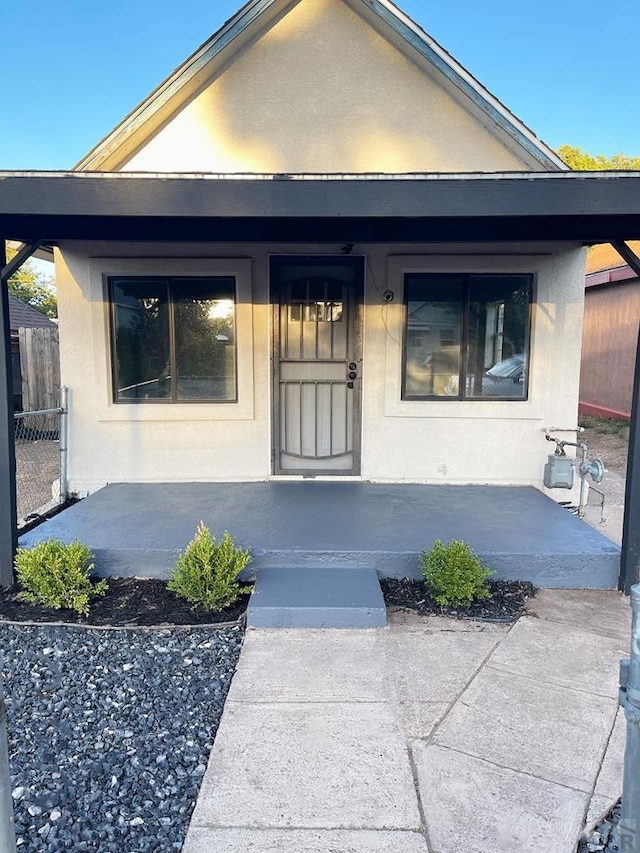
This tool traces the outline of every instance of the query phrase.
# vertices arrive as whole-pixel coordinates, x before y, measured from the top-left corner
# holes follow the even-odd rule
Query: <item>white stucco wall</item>
[[[377,292],[369,291],[366,312],[366,393],[364,398],[363,477],[374,480],[412,480],[453,483],[495,483],[542,486],[543,464],[555,446],[544,440],[544,428],[574,429],[577,425],[578,385],[583,298],[584,250],[578,249],[547,254],[538,247],[532,247],[527,254],[486,256],[486,245],[482,255],[438,254],[394,254],[372,258],[373,281],[386,281],[395,294],[394,302],[383,306]],[[400,395],[403,329],[403,272],[437,272],[526,272],[535,274],[529,369],[529,396],[527,401],[402,401]],[[567,500],[568,494],[555,491],[549,493],[558,500]]]
[[[142,482],[262,480],[272,474],[272,413],[271,314],[268,276],[269,254],[339,254],[341,246],[113,244],[67,243],[56,255],[63,383],[70,388],[71,411],[69,465],[70,489],[84,495],[109,482]],[[583,252],[572,247],[518,246],[358,245],[354,251],[366,257],[362,382],[362,478],[371,480],[542,485],[542,467],[552,446],[543,440],[543,428],[576,426],[584,264]],[[464,108],[427,68],[393,46],[341,0],[301,0],[267,32],[233,56],[181,104],[167,102],[167,113],[136,130],[106,159],[104,168],[126,171],[175,172],[487,172],[543,168],[484,118]],[[533,311],[529,396],[526,402],[401,401],[401,343],[403,336],[403,271],[426,271],[521,271],[535,274],[537,295]],[[103,277],[109,274],[228,274],[237,276],[238,402],[221,404],[114,404],[112,399],[108,308]],[[393,289],[395,301],[383,305],[382,290]]]
[[[484,124],[462,107],[435,79],[388,42],[341,0],[303,0],[203,86],[202,90],[167,119],[152,138],[139,141],[140,149],[119,162],[110,162],[109,168],[130,171],[292,172],[323,172],[502,171],[532,168],[531,162],[511,152],[518,147],[506,135],[500,140],[485,117]]]
[[[251,261],[245,257],[171,260],[95,258],[71,250],[57,256],[57,283],[60,311],[61,367],[63,381],[70,389],[70,428],[69,477],[71,490],[85,495],[108,482],[247,480],[264,477],[270,456],[270,433],[267,422],[269,384],[268,363],[268,306],[251,304],[251,295],[259,292],[259,283],[252,279]],[[103,275],[123,273],[134,275],[235,275],[237,283],[236,332],[238,364],[238,403],[209,404],[113,404],[112,397],[108,304],[105,297]]]
[[[68,244],[57,254],[62,380],[70,389],[71,406],[70,489],[84,495],[109,482],[216,481],[264,479],[271,475],[271,310],[268,304],[268,254],[339,254],[339,246],[229,246],[109,245]],[[357,246],[354,251],[367,257],[363,351],[362,478],[377,481],[411,481],[437,483],[486,483],[542,486],[542,467],[553,447],[543,437],[544,427],[572,428],[576,426],[583,289],[584,251],[569,247],[562,250],[532,245],[526,248],[496,247],[493,257],[472,247],[412,246],[408,255],[406,246]],[[529,396],[527,402],[404,401],[400,400],[403,271],[528,271],[536,275],[536,298],[533,310]],[[239,402],[232,404],[112,404],[111,395],[108,309],[102,277],[104,273],[156,274],[236,274],[240,295],[237,316]],[[395,300],[386,306],[380,294],[387,288],[394,290]],[[567,492],[555,492],[551,496],[567,500]]]

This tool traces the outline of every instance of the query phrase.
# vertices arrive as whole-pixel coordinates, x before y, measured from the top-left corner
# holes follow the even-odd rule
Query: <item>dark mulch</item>
[[[153,579],[123,578],[109,579],[107,594],[92,600],[89,618],[82,617],[70,610],[56,610],[31,604],[18,600],[18,586],[0,590],[0,620],[43,623],[57,622],[102,626],[201,625],[235,621],[245,612],[250,595],[246,594],[231,606],[216,612],[207,611],[200,607],[194,607],[168,590],[165,581]]]
[[[70,610],[56,610],[35,605],[19,600],[17,586],[0,590],[0,620],[43,623],[56,622],[101,626],[202,625],[235,621],[244,614],[250,596],[246,593],[233,605],[220,611],[212,612],[191,605],[168,590],[165,581],[153,579],[123,578],[108,579],[108,590],[104,596],[93,599],[89,617],[85,618]],[[432,600],[421,580],[388,578],[380,580],[386,605],[411,609],[422,615],[444,615],[493,621],[513,621],[521,615],[528,600],[538,591],[530,582],[489,580],[491,598],[464,606],[444,607]]]
[[[529,582],[517,581],[494,580],[487,582],[492,597],[482,601],[477,601],[467,605],[443,607],[432,599],[426,589],[423,581],[409,578],[399,579],[388,578],[380,580],[386,606],[396,606],[415,611],[421,615],[443,615],[489,621],[510,622],[522,615],[527,601],[537,593],[537,588]]]

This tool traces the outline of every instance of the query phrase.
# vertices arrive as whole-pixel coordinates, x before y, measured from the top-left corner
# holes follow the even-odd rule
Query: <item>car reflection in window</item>
[[[482,378],[482,385],[481,396],[508,397],[524,397],[525,389],[525,354],[517,354],[502,361],[498,362],[485,372]],[[459,375],[451,375],[444,389],[445,395],[459,397]],[[467,376],[467,394],[471,389],[471,377]]]

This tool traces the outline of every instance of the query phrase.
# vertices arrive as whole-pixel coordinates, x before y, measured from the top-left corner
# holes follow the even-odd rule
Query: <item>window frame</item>
[[[239,387],[238,316],[238,281],[235,273],[218,273],[182,274],[178,273],[162,274],[133,272],[135,273],[106,273],[105,280],[109,319],[111,403],[116,406],[145,404],[150,405],[206,405],[210,406],[237,405],[239,401]],[[222,279],[232,280],[234,336],[233,344],[234,354],[233,397],[223,398],[179,398],[177,394],[177,358],[176,335],[176,301],[174,297],[174,288],[179,290],[179,282],[187,279],[191,281]],[[115,282],[122,279],[161,282],[166,283],[168,296],[167,305],[168,342],[169,361],[173,368],[171,372],[176,374],[176,381],[171,383],[171,395],[167,397],[141,397],[119,398],[117,384],[117,305],[114,295]]]
[[[505,270],[496,272],[485,270],[458,272],[451,270],[441,272],[435,271],[414,271],[404,270],[402,279],[403,285],[403,307],[400,398],[402,402],[434,402],[483,403],[492,402],[525,403],[529,401],[529,381],[534,297],[536,277],[534,272]],[[473,278],[504,278],[527,277],[529,281],[528,308],[525,332],[525,369],[524,394],[517,396],[487,395],[467,396],[465,390],[468,372],[467,368],[469,353],[469,322],[471,283]],[[413,278],[434,279],[455,279],[463,281],[463,289],[460,334],[460,348],[458,382],[458,394],[455,396],[431,394],[411,394],[406,392],[408,337],[409,280]]]

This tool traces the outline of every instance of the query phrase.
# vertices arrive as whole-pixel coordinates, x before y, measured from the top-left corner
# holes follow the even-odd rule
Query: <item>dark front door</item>
[[[360,473],[360,391],[361,387],[360,322],[364,268],[364,259],[359,257],[274,257],[270,265],[274,307],[275,377],[274,436],[275,474],[315,474],[356,475]]]

